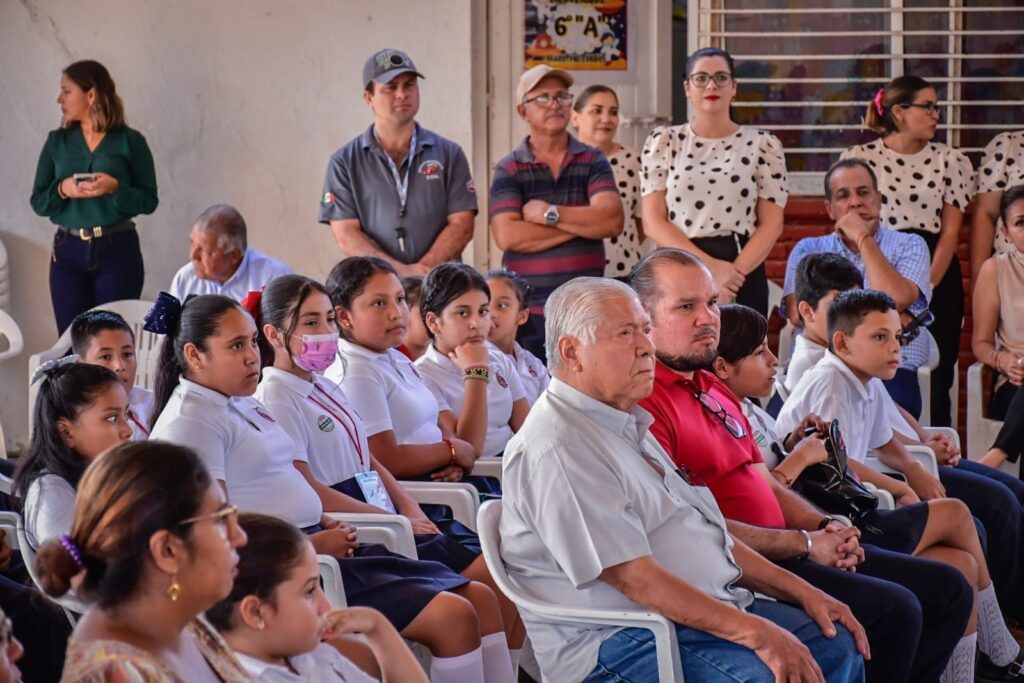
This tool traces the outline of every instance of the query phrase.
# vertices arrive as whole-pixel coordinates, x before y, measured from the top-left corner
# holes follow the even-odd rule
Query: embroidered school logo
[[[466,188],[468,192],[476,194],[475,193],[475,183],[473,179],[469,179],[466,183]]]
[[[256,408],[255,411],[259,416],[268,421],[272,423],[276,421],[265,411],[261,408]]]
[[[326,433],[334,431],[335,427],[335,423],[329,416],[325,415],[320,415],[317,420],[317,425],[320,430]]]
[[[495,373],[496,379],[499,384],[503,388],[508,388],[508,383],[504,377],[499,373]]]
[[[536,368],[532,366],[528,366],[528,372],[530,376],[536,378],[538,375]]]
[[[421,163],[418,170],[421,175],[428,179],[438,179],[443,169],[443,167],[441,163],[435,160],[427,160]]]
[[[332,204],[334,200],[333,194],[331,192],[327,192],[323,195],[322,202],[325,206],[326,205]]]

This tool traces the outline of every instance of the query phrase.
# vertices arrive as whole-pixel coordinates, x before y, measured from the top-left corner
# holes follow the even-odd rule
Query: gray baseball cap
[[[371,81],[380,84],[386,84],[399,75],[405,73],[412,73],[421,78],[426,78],[417,71],[415,65],[405,52],[388,48],[377,52],[366,61],[363,68],[363,87],[369,85]]]

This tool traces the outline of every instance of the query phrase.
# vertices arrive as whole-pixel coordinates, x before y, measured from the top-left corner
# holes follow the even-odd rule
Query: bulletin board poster
[[[525,68],[542,64],[569,70],[625,71],[627,67],[627,0],[525,0]]]

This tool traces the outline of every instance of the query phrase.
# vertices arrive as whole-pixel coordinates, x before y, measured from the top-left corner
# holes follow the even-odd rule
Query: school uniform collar
[[[809,351],[827,351],[827,347],[809,339],[805,334],[798,334],[795,339],[794,344],[804,346]]]
[[[251,676],[254,681],[260,680],[267,671],[274,671],[286,675],[286,677],[296,680],[301,679],[286,667],[279,665],[266,662],[241,652],[235,651],[234,653],[239,663],[246,672]]]
[[[868,385],[861,380],[846,363],[831,351],[826,349],[824,358],[819,362],[818,366],[824,365],[836,368],[839,373],[850,385],[854,387],[863,400],[867,400],[871,397],[868,389]]]
[[[315,387],[315,382],[308,381],[292,373],[273,367],[267,367],[262,370],[264,381],[272,381],[280,384],[290,391],[295,393],[303,398],[307,398],[313,394]]]
[[[184,392],[194,394],[211,402],[220,407],[225,407],[231,402],[231,397],[228,397],[216,391],[189,380],[183,377],[179,377],[179,386],[181,386]]]
[[[623,411],[601,402],[553,376],[547,391],[559,401],[578,411],[591,421],[631,440],[642,442],[654,420],[654,416],[636,404],[628,411]]]
[[[338,343],[339,351],[343,354],[356,357],[375,361],[387,355],[386,353],[380,353],[354,343],[342,337]]]
[[[424,355],[428,360],[433,362],[440,368],[454,375],[460,375],[461,371],[451,358],[437,350],[433,343],[427,347]]]

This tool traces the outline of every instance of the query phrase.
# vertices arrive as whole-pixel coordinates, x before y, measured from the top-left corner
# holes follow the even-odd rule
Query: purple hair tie
[[[67,533],[60,536],[60,543],[72,557],[75,563],[81,571],[85,571],[86,567],[79,549]]]

